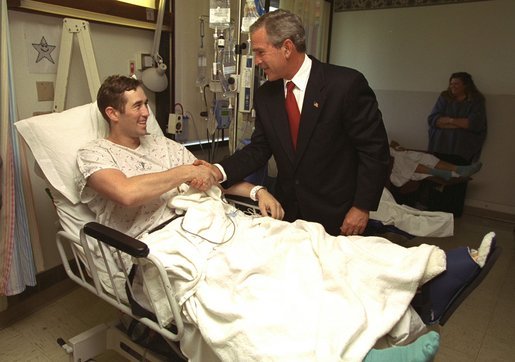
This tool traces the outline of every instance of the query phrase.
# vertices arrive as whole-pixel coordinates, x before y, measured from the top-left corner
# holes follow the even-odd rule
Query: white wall
[[[36,81],[48,81],[55,82],[56,73],[42,74],[30,73],[28,68],[27,53],[30,49],[30,39],[25,39],[25,34],[29,26],[39,26],[43,29],[55,28],[62,29],[62,18],[15,11],[8,12],[11,33],[12,55],[14,62],[14,80],[19,119],[24,119],[32,116],[34,112],[48,112],[52,110],[53,102],[49,101],[41,102],[37,100],[36,87]],[[153,40],[153,31],[136,29],[103,24],[90,23],[90,32],[101,82],[110,74],[129,74],[129,60],[135,59],[135,54],[139,51],[150,52]],[[31,178],[36,214],[42,246],[42,250],[36,251],[42,253],[44,271],[60,263],[55,244],[55,235],[57,228],[57,218],[50,200],[44,191],[45,185],[39,177],[32,173]],[[66,109],[79,105],[91,102],[85,73],[77,42],[75,41],[72,56],[67,94]],[[32,171],[34,161],[29,151],[29,167]],[[152,105],[154,95],[148,94]]]
[[[389,137],[410,148],[427,149],[427,117],[439,93],[447,87],[449,74],[458,71],[466,71],[472,74],[478,88],[485,94],[487,102],[488,134],[482,153],[483,168],[469,185],[466,205],[512,214],[515,214],[515,168],[513,164],[515,149],[512,138],[515,133],[515,68],[512,63],[515,58],[514,36],[515,32],[515,2],[511,0],[494,0],[459,4],[345,12],[334,13],[330,62],[355,68],[363,72],[376,92]]]
[[[207,123],[204,118],[200,116],[200,112],[205,110],[204,101],[198,87],[197,88],[195,83],[197,75],[197,56],[200,45],[200,15],[209,15],[209,1],[204,0],[200,1],[175,1],[176,22],[175,49],[176,75],[175,77],[176,101],[184,107],[184,111],[189,111],[193,116],[200,138],[206,138],[206,130]],[[211,56],[213,52],[213,32],[209,28],[207,19],[206,18],[204,29],[205,33],[204,40],[204,48]],[[198,139],[193,127],[189,124],[187,136],[189,140]]]

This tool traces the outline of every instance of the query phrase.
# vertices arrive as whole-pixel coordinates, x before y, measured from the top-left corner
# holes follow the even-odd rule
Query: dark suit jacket
[[[242,179],[266,164],[272,154],[275,159],[278,171],[275,194],[285,210],[285,219],[291,221],[298,218],[321,223],[329,233],[336,235],[348,210],[353,206],[370,211],[377,208],[387,176],[389,157],[388,140],[375,95],[362,74],[353,69],[322,63],[312,57],[313,63],[303,103],[296,152],[292,145],[285,105],[283,80],[265,82],[256,92],[254,104],[257,114],[251,143],[220,163],[229,177],[223,186],[227,187]]]

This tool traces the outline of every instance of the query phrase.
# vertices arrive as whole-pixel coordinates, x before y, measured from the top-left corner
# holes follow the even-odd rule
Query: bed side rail
[[[130,316],[160,334],[169,341],[177,341],[181,339],[184,332],[184,326],[176,300],[175,295],[163,266],[154,258],[150,255],[148,246],[144,243],[127,235],[101,224],[94,222],[89,222],[82,228],[80,237],[75,237],[64,231],[58,231],[56,239],[58,249],[67,275],[75,282],[93,293],[125,314]],[[169,329],[167,322],[163,322],[157,317],[157,322],[149,318],[137,316],[133,312],[126,293],[130,293],[133,299],[134,295],[130,282],[125,290],[126,282],[131,265],[127,264],[122,255],[124,253],[131,255],[136,264],[143,262],[154,265],[158,272],[159,284],[163,285],[162,293],[167,301],[172,312],[176,332]],[[66,245],[70,247],[76,265],[72,267],[65,249]],[[96,253],[92,249],[92,242],[97,244]],[[85,239],[86,235],[90,235],[89,241]],[[123,266],[116,269],[116,264]]]
[[[258,203],[252,200],[248,197],[239,196],[235,195],[224,195],[226,200],[240,210],[246,214],[251,216],[256,215],[260,215],[260,211],[259,208]]]
[[[146,244],[138,240],[116,230],[96,222],[90,222],[84,225],[84,232],[88,235],[109,245],[134,257],[147,257],[149,253],[149,249]]]

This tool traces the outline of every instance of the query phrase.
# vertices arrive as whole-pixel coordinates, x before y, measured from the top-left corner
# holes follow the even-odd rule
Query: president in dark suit
[[[254,102],[256,113],[255,127],[250,144],[218,164],[220,179],[226,180],[222,185],[226,187],[241,180],[267,163],[272,154],[277,164],[276,196],[285,210],[285,220],[303,219],[321,223],[329,234],[355,235],[363,232],[368,221],[369,211],[376,210],[386,181],[389,159],[388,140],[375,95],[362,74],[353,69],[323,63],[306,55],[305,33],[299,17],[287,11],[279,10],[262,15],[251,27],[251,43],[256,65],[263,69],[269,80],[256,91]],[[290,125],[290,119],[301,116],[292,122],[298,125]]]

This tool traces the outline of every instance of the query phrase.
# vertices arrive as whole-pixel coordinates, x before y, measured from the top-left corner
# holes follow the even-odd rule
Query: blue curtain
[[[27,214],[23,189],[21,161],[17,134],[14,127],[17,117],[13,78],[7,5],[6,0],[1,0],[0,16],[0,90],[0,156],[3,162],[1,177],[0,191],[2,196],[2,202],[0,213],[0,295],[12,295],[20,293],[25,290],[26,286],[34,286],[36,282],[36,270],[31,245]]]

